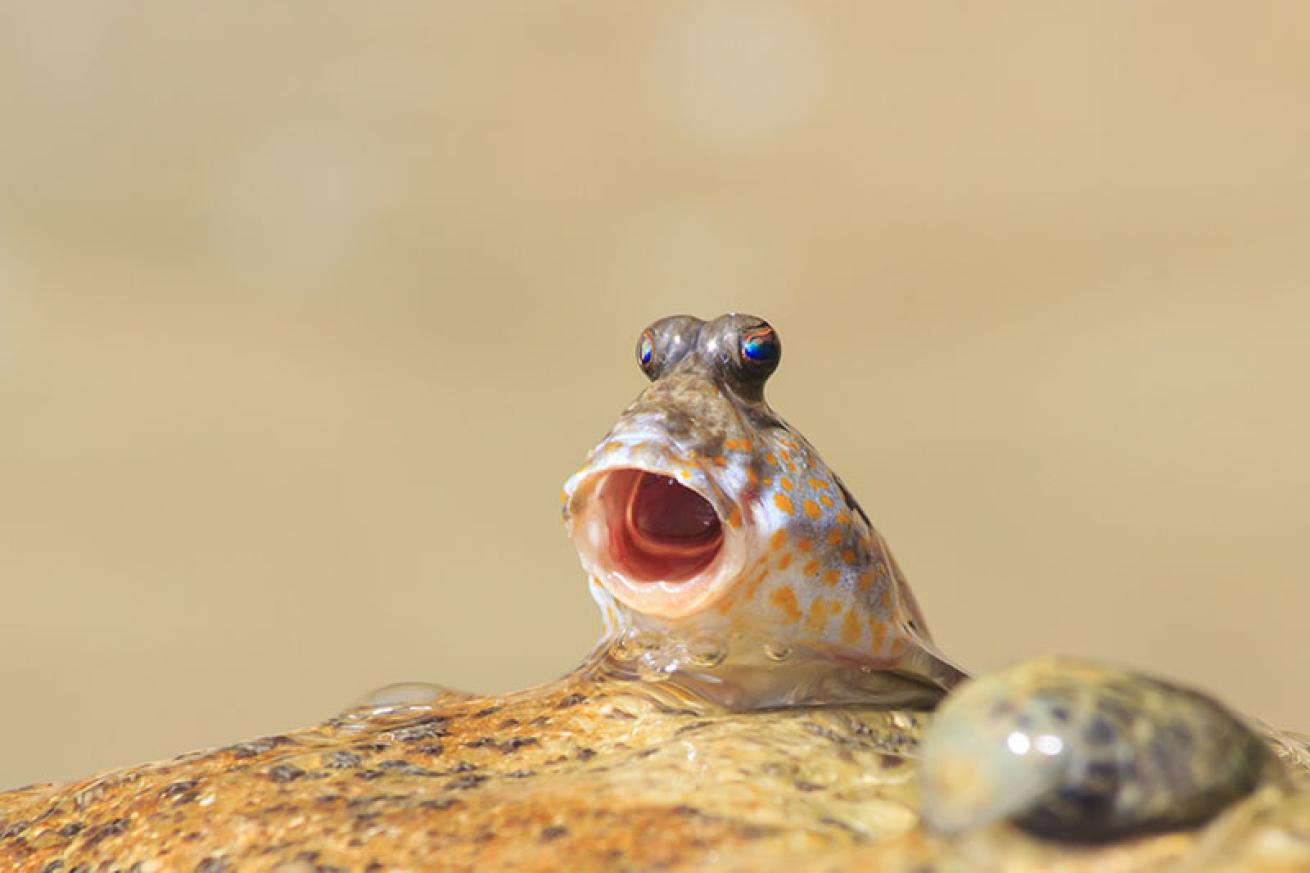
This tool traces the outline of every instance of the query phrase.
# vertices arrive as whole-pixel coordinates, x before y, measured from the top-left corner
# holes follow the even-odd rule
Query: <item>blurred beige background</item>
[[[372,687],[409,678],[495,692],[545,680],[571,667],[599,628],[558,515],[558,486],[643,382],[631,354],[643,324],[670,312],[754,311],[778,326],[787,349],[770,397],[839,470],[894,546],[945,649],[978,670],[1050,650],[1113,659],[1202,685],[1245,710],[1290,727],[1310,728],[1306,528],[1310,520],[1310,6],[1300,3],[870,3],[76,3],[0,0],[0,684],[0,786],[55,779],[298,726],[326,717]]]

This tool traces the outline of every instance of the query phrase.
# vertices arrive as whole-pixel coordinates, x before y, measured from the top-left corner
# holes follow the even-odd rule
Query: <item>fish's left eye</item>
[[[766,325],[747,331],[741,337],[741,353],[746,362],[761,367],[771,369],[777,365],[781,352],[781,345],[777,333],[769,326]]]

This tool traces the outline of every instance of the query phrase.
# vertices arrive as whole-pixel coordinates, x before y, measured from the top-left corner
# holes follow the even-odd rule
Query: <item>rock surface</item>
[[[951,842],[932,836],[919,826],[914,751],[926,714],[849,708],[795,709],[749,714],[709,712],[650,684],[579,672],[556,683],[501,698],[446,694],[429,701],[354,709],[317,727],[110,772],[66,786],[33,786],[0,795],[0,856],[20,871],[218,871],[543,870],[895,870],[1014,869],[1135,870],[1180,860],[1199,870],[1310,870],[1310,794],[1305,786],[1260,791],[1199,832],[1158,835],[1095,850],[1044,844],[1003,825]],[[1304,775],[1305,746],[1286,741],[1280,753]]]

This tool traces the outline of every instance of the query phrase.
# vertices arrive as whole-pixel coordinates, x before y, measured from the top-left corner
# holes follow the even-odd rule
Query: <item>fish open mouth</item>
[[[641,470],[622,469],[607,476],[602,499],[610,498],[615,505],[608,507],[619,523],[610,523],[610,557],[629,580],[639,583],[684,581],[700,574],[710,565],[724,543],[722,525],[712,505],[702,496],[672,478]]]
[[[579,483],[570,503],[570,527],[585,568],[623,601],[640,610],[670,617],[687,614],[717,595],[722,583],[738,573],[745,553],[741,532],[726,526],[721,495],[703,492],[659,471],[632,467],[617,467],[594,472]]]

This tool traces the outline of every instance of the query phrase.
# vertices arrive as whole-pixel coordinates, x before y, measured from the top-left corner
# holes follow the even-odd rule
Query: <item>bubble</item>
[[[632,633],[632,643],[634,647],[641,651],[653,651],[659,649],[665,644],[666,640],[657,634],[646,631],[640,631]]]
[[[765,656],[774,661],[779,662],[784,661],[791,657],[793,650],[788,646],[777,643],[765,643],[763,649]]]
[[[695,666],[711,668],[717,666],[724,661],[728,653],[728,647],[724,641],[711,637],[695,637],[687,642],[686,646],[687,660]]]
[[[639,662],[637,672],[640,679],[650,683],[660,683],[668,681],[677,668],[676,662],[661,662],[654,659],[642,658]]]
[[[359,700],[356,706],[372,710],[374,714],[384,714],[389,711],[400,708],[429,705],[439,698],[452,695],[464,696],[464,694],[439,684],[422,682],[402,682],[384,686],[369,693]]]
[[[636,645],[635,632],[628,631],[619,636],[611,645],[609,649],[611,656],[620,661],[630,661],[638,657],[643,650]]]

